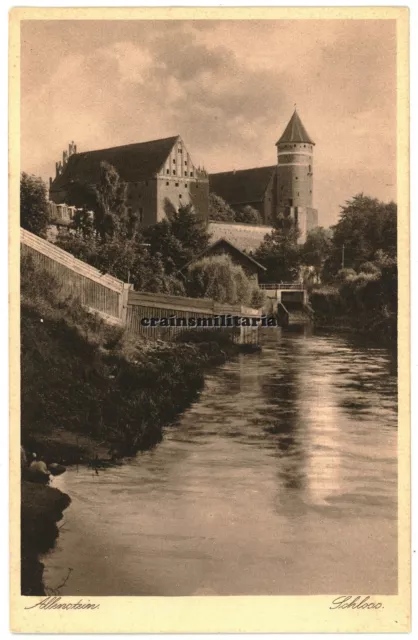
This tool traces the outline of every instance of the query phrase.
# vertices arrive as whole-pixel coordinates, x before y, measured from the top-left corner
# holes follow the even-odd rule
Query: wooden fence
[[[123,316],[123,306],[126,302],[128,285],[121,281],[92,267],[51,243],[21,228],[20,236],[21,244],[21,258],[29,255],[35,264],[49,273],[72,294],[78,297],[83,305],[92,310],[100,313],[116,322],[122,322]]]
[[[134,291],[131,285],[101,272],[47,241],[21,228],[21,257],[30,256],[34,263],[55,277],[72,294],[76,295],[84,306],[90,310],[98,313],[107,320],[125,326],[129,332],[146,336],[152,339],[170,339],[185,329],[214,330],[220,328],[230,331],[235,341],[246,343],[255,343],[258,339],[258,329],[251,327],[234,327],[222,326],[222,316],[254,317],[260,315],[257,310],[240,306],[222,305],[210,299],[200,299],[162,294],[156,294]],[[233,324],[233,320],[228,321]]]
[[[157,339],[170,339],[179,333],[189,329],[204,330],[215,330],[220,329],[230,332],[234,341],[245,343],[253,343],[258,341],[258,331],[252,327],[234,327],[234,316],[251,318],[259,315],[257,310],[240,306],[235,306],[217,303],[210,299],[203,299],[191,298],[161,294],[138,292],[130,290],[128,294],[126,326],[131,333],[139,333]]]

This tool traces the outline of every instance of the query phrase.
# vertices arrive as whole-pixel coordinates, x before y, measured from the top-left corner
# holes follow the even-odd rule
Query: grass
[[[143,338],[130,336],[120,327],[108,325],[100,318],[87,312],[76,298],[68,296],[63,288],[46,273],[36,267],[30,259],[22,261],[21,294],[21,412],[22,443],[24,447],[54,461],[68,463],[104,457],[123,457],[151,447],[161,440],[163,426],[174,422],[178,415],[195,400],[204,383],[204,373],[207,367],[222,362],[239,349],[227,331],[190,331],[182,333],[174,343],[150,343]]]

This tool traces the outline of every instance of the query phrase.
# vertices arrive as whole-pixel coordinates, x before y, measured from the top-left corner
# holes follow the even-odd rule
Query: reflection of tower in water
[[[290,335],[283,334],[276,353],[277,363],[276,373],[263,381],[263,392],[267,399],[267,407],[265,416],[268,421],[265,428],[276,444],[279,461],[278,473],[281,486],[285,489],[302,492],[306,481],[304,470],[304,452],[302,440],[302,427],[300,418],[298,381],[299,355],[302,345],[300,339],[293,339]]]
[[[280,502],[289,498],[317,506],[325,504],[328,496],[338,491],[341,482],[340,475],[340,457],[336,457],[339,427],[336,403],[332,387],[332,370],[327,371],[325,364],[327,352],[312,355],[312,349],[323,345],[320,341],[284,333],[277,354],[277,373],[270,379],[264,380],[263,392],[269,402],[265,417],[270,420],[265,428],[275,439],[279,461],[278,475],[280,483]]]

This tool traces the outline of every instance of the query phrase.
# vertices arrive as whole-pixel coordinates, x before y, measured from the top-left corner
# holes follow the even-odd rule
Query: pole
[[[341,266],[342,264],[342,269],[344,269],[345,253],[345,245],[343,242],[342,249],[342,261]]]

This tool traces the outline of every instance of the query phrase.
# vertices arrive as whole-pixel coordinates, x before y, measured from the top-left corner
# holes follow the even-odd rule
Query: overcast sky
[[[277,162],[275,145],[292,114],[295,102],[305,127],[316,143],[314,158],[314,204],[318,208],[320,225],[327,226],[338,221],[339,205],[359,191],[385,200],[396,199],[396,50],[395,21],[282,20],[278,21],[31,21],[22,22],[22,86],[21,169],[45,178],[55,175],[55,162],[72,139],[80,151],[132,143],[181,134],[195,164],[202,164],[210,172],[269,165]]]

